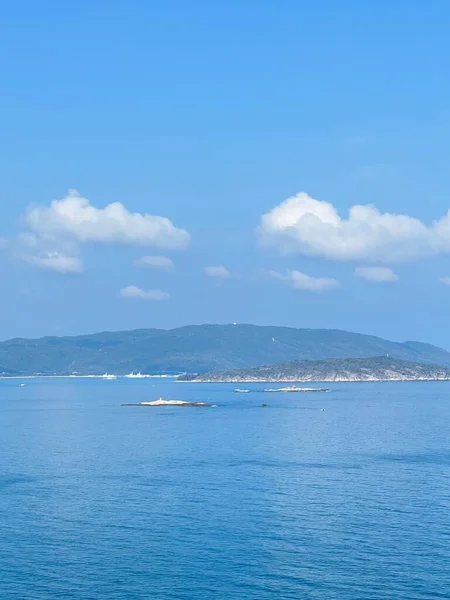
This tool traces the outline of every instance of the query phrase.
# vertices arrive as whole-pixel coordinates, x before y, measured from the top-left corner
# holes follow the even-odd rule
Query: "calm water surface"
[[[233,386],[218,384],[184,384],[155,380],[36,380],[0,382],[0,598],[23,600],[182,600],[303,599],[326,600],[429,599],[450,598],[450,436],[450,383],[332,384],[329,394],[232,394]],[[210,401],[219,406],[214,409],[141,408],[121,407],[121,403],[161,397]]]

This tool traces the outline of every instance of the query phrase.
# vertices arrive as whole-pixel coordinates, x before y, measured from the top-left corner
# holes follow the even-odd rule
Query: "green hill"
[[[199,325],[167,330],[151,329],[116,332],[108,332],[72,337],[46,337],[39,339],[13,339],[0,343],[0,372],[6,375],[33,374],[101,374],[105,372],[124,374],[134,370],[146,373],[170,372],[175,373],[184,371],[202,373],[213,370],[223,370],[252,367],[277,362],[307,359],[370,357],[388,354],[395,358],[425,363],[450,365],[450,353],[438,347],[418,342],[396,343],[372,336],[337,330],[301,329],[271,326],[237,325]]]

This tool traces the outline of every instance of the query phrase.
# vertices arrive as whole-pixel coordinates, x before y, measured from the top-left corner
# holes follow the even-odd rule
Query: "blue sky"
[[[420,339],[448,347],[450,283],[450,186],[450,83],[448,77],[450,7],[445,2],[282,2],[139,2],[58,3],[45,1],[38,4],[26,1],[5,7],[0,29],[0,184],[2,311],[0,338],[80,333],[141,327],[166,327],[205,322],[240,322],[349,329],[396,339]],[[373,204],[378,212],[353,208]]]

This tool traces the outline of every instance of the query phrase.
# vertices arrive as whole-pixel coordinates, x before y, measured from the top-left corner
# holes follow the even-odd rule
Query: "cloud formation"
[[[79,258],[65,255],[58,252],[50,252],[34,256],[24,256],[23,260],[41,269],[54,271],[61,274],[79,274],[83,273],[83,263]]]
[[[379,283],[388,283],[398,281],[398,276],[390,268],[384,267],[357,267],[355,270],[355,274],[359,277],[364,279],[368,281]]]
[[[370,205],[356,205],[350,208],[348,218],[342,218],[335,207],[329,202],[316,200],[304,192],[289,198],[262,216],[258,230],[263,245],[276,247],[283,253],[295,253],[342,261],[374,261],[388,263],[400,262],[450,252],[450,212],[428,226],[416,218],[406,215],[382,213],[375,207]]]
[[[151,268],[167,270],[172,270],[174,267],[174,263],[170,258],[163,256],[143,256],[133,262],[133,266],[140,268]]]
[[[340,287],[340,283],[335,279],[331,278],[316,278],[296,270],[287,270],[285,275],[275,271],[269,271],[268,275],[273,278],[282,281],[294,289],[318,292],[335,289]]]
[[[227,279],[231,277],[231,274],[229,270],[223,266],[208,266],[210,267],[205,267],[204,271],[207,276],[210,277],[214,278]]]
[[[151,290],[147,291],[143,290],[136,286],[132,285],[121,289],[119,294],[123,297],[128,298],[136,298],[146,300],[157,301],[161,301],[169,299],[170,295],[166,292],[159,290]]]
[[[168,218],[146,214],[129,212],[123,204],[116,202],[101,209],[94,207],[89,200],[83,197],[75,190],[71,190],[62,200],[53,200],[49,206],[35,206],[28,209],[25,220],[30,231],[44,239],[53,240],[69,236],[79,243],[95,242],[100,243],[150,246],[173,249],[183,249],[190,243],[190,234],[185,230],[175,227]]]
[[[450,277],[449,277],[445,276],[447,277],[442,277],[441,276],[440,281],[442,284],[450,286]]]

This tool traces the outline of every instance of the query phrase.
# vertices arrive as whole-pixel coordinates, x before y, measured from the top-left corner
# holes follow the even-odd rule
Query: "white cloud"
[[[394,282],[398,280],[398,276],[390,268],[384,267],[358,267],[355,269],[355,273],[357,276],[372,282],[381,283],[385,283]]]
[[[159,290],[153,290],[147,291],[143,290],[136,286],[132,285],[121,289],[120,292],[121,296],[128,298],[137,298],[146,300],[161,301],[169,299],[170,295],[166,292]]]
[[[69,236],[79,243],[91,242],[148,246],[175,249],[184,248],[190,243],[190,236],[187,231],[175,227],[168,218],[146,214],[129,212],[123,204],[117,202],[110,204],[102,209],[94,207],[87,198],[83,198],[76,190],[71,190],[66,197],[61,200],[53,200],[49,206],[35,206],[28,209],[25,219],[29,230],[44,239],[55,240]]]
[[[23,232],[18,234],[15,240],[11,243],[10,247],[12,255],[16,258],[43,270],[52,270],[61,274],[72,274],[76,273],[81,274],[84,270],[83,262],[78,256],[78,248],[76,244],[62,240],[60,243],[49,242],[30,232]]]
[[[442,277],[441,276],[440,281],[442,284],[450,286],[450,277]]]
[[[174,269],[174,263],[170,258],[163,256],[143,256],[133,262],[133,266],[143,268],[147,267],[159,269],[170,270]]]
[[[231,277],[231,274],[229,270],[223,266],[208,266],[210,267],[205,267],[204,271],[206,275],[210,277],[217,278],[226,279]]]
[[[283,253],[299,253],[305,255],[322,257],[327,259],[344,261],[363,260],[389,263],[405,261],[446,252],[450,252],[450,210],[445,216],[429,225],[412,216],[387,213],[381,213],[376,207],[369,205],[356,205],[350,208],[348,218],[342,218],[331,203],[317,200],[304,193],[289,198],[261,217],[261,221],[258,230],[263,244],[276,247]]]
[[[24,256],[23,260],[41,269],[54,271],[63,274],[79,274],[83,273],[83,263],[79,258],[75,257],[67,256],[58,252],[51,252],[35,256]]]
[[[339,288],[340,284],[336,279],[330,278],[316,278],[295,270],[287,270],[285,275],[282,274],[275,271],[269,271],[268,275],[273,278],[282,281],[296,289],[317,292]]]

